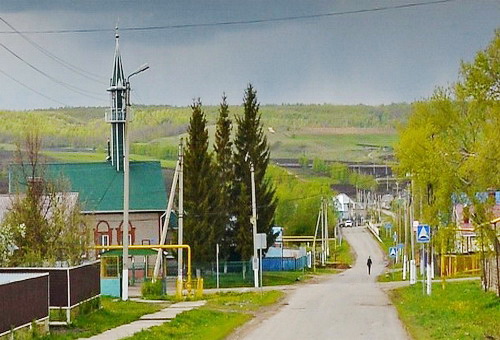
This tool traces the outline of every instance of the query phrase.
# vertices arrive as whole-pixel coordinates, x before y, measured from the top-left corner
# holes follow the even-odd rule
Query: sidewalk
[[[206,302],[204,299],[199,301],[188,301],[175,303],[155,313],[144,315],[138,320],[106,331],[102,333],[89,338],[83,338],[81,339],[94,340],[116,340],[128,337],[136,333],[154,326],[160,325],[166,322],[169,322],[182,312],[191,310],[203,306]]]

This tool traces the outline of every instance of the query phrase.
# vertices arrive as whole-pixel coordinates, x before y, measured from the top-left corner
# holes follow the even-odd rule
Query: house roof
[[[117,172],[108,162],[95,162],[93,163],[55,163],[46,165],[45,172],[48,177],[67,179],[69,187],[67,191],[78,192],[83,212],[110,212],[123,211],[123,172]],[[167,204],[167,195],[161,169],[160,162],[150,161],[146,162],[130,162],[130,211],[165,211]],[[14,188],[25,187],[27,181],[21,177],[16,175],[20,171],[12,171],[20,166],[11,165],[9,178],[11,191]]]

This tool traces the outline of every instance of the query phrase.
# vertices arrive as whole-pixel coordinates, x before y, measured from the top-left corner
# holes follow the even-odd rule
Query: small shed
[[[49,309],[49,273],[0,273],[0,309],[1,313],[0,322],[0,338],[8,334],[12,331],[16,331],[21,329],[31,327],[33,321],[41,326],[45,332],[48,331]]]
[[[121,293],[123,250],[121,249],[114,249],[101,253],[101,273],[100,277],[101,295],[117,297],[121,297]],[[132,259],[130,270],[131,274],[129,278],[132,280],[131,284],[134,285],[136,281],[143,281],[152,277],[153,275],[154,264],[151,263],[150,258],[155,259],[158,252],[152,249],[128,249],[129,255]]]

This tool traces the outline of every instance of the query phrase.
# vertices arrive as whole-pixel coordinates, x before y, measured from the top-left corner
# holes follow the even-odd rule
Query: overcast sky
[[[0,109],[25,109],[70,106],[106,106],[109,100],[106,89],[112,69],[115,24],[121,27],[120,44],[125,73],[129,74],[146,61],[152,67],[147,72],[132,78],[133,102],[137,104],[165,104],[181,106],[189,105],[194,97],[201,97],[203,104],[217,104],[225,91],[230,104],[240,104],[245,86],[250,82],[257,88],[259,101],[264,104],[299,103],[370,104],[388,104],[394,102],[409,102],[430,96],[435,86],[445,86],[456,80],[460,60],[471,61],[477,51],[487,46],[500,22],[500,0],[453,0],[443,3],[405,8],[389,8],[411,3],[429,2],[433,0],[209,0],[144,0],[138,1],[68,0],[0,0],[0,17],[25,35],[14,33],[4,22],[0,22]],[[136,27],[216,23],[281,18],[374,9],[389,6],[386,10],[247,24],[223,25],[131,31],[125,28]],[[78,33],[32,33],[32,31],[87,30],[101,29],[101,31]],[[55,61],[55,56],[79,69],[75,72]],[[50,58],[33,45],[38,45],[52,53]]]

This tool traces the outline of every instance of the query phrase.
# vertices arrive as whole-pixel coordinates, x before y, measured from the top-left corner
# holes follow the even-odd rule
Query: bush
[[[158,280],[154,282],[144,282],[141,287],[141,292],[143,297],[159,297],[163,295],[163,284],[161,280]]]

